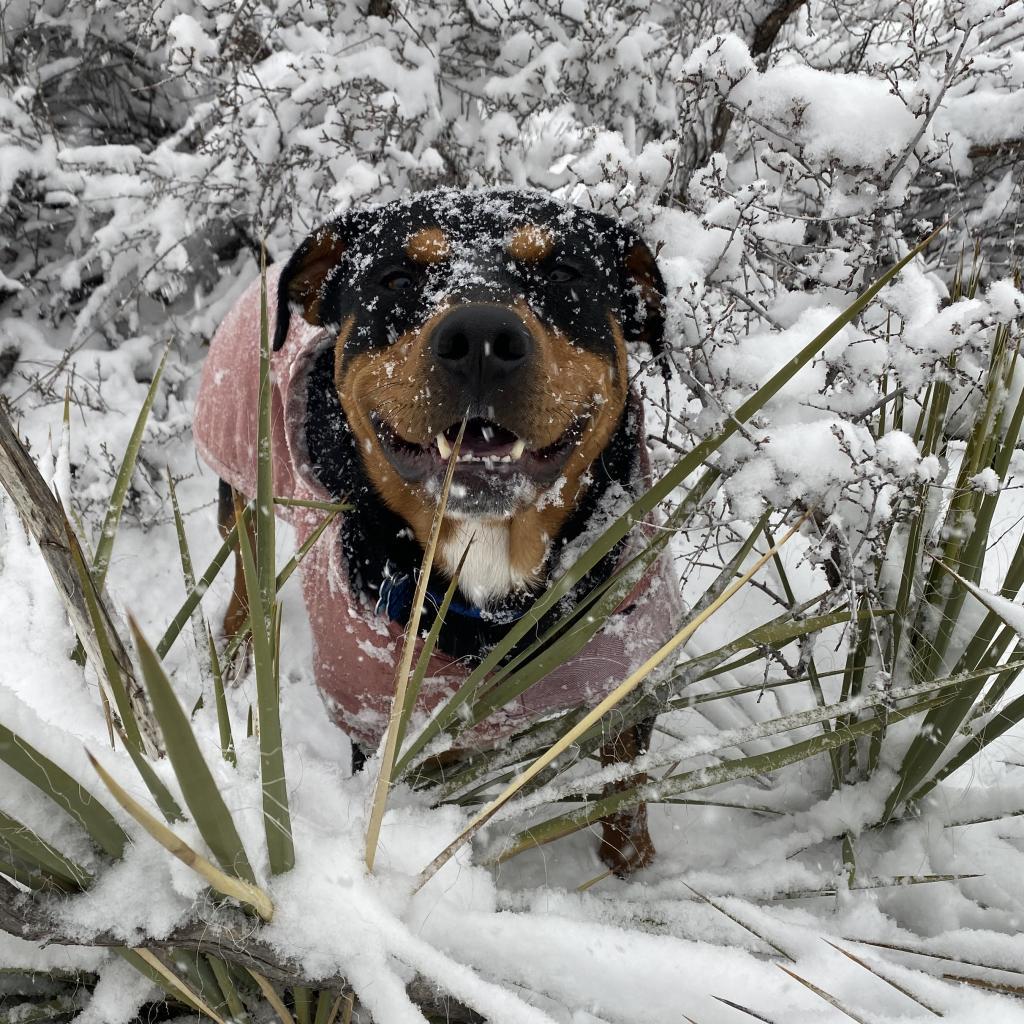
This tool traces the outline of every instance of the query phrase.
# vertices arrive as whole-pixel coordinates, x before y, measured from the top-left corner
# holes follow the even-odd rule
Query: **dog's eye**
[[[403,270],[393,270],[380,279],[381,286],[387,289],[397,291],[406,290],[412,287],[414,283],[413,278],[409,273]]]
[[[575,268],[565,263],[558,263],[548,270],[545,277],[548,282],[558,284],[563,284],[575,280],[579,275]]]

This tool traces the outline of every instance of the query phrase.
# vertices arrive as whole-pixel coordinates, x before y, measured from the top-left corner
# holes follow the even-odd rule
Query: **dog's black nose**
[[[474,303],[459,306],[444,318],[434,331],[431,346],[437,362],[448,374],[457,379],[476,397],[487,394],[523,365],[533,351],[533,339],[525,324],[511,309],[498,305]]]

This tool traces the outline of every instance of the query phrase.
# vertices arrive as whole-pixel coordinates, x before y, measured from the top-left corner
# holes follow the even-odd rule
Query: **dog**
[[[437,189],[384,205],[353,209],[312,232],[286,262],[266,274],[271,313],[275,495],[349,502],[350,510],[302,562],[303,593],[313,633],[316,679],[337,719],[353,739],[355,769],[386,729],[398,653],[446,465],[461,427],[465,424],[424,611],[426,629],[463,555],[456,596],[443,620],[419,701],[424,712],[437,705],[522,615],[575,549],[649,485],[642,405],[630,386],[627,355],[634,344],[663,351],[665,287],[654,256],[640,237],[617,221],[531,191]],[[680,610],[677,581],[662,560],[638,583],[602,635],[472,732],[472,742],[492,744],[554,711],[594,704],[674,633]],[[239,300],[212,340],[198,397],[194,434],[200,455],[221,477],[221,528],[226,532],[234,522],[235,494],[254,494],[260,287],[257,280]],[[619,875],[647,865],[654,854],[643,806],[603,822],[600,856]],[[602,762],[632,760],[647,749],[653,723],[606,733]],[[636,531],[576,585],[572,596],[580,597],[607,577],[642,540]],[[239,566],[225,623],[225,632],[235,632],[247,614]],[[296,524],[300,542],[310,535],[323,513],[288,506],[278,513]],[[539,623],[523,643],[541,635],[564,605]]]

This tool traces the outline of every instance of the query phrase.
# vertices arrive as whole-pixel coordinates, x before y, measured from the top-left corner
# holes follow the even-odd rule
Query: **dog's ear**
[[[665,305],[666,292],[665,285],[654,255],[644,241],[632,231],[624,230],[622,239],[623,269],[625,276],[624,293],[627,297],[621,312],[624,332],[627,339],[640,341],[648,345],[655,357],[660,357],[664,351]]]
[[[275,351],[281,348],[287,336],[292,312],[297,311],[313,326],[323,325],[321,308],[326,286],[337,271],[347,247],[350,230],[349,217],[340,217],[319,227],[302,242],[285,264],[278,283],[276,324],[273,345]]]

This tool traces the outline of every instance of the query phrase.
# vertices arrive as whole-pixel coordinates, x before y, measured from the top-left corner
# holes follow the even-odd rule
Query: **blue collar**
[[[389,561],[385,566],[385,575],[381,582],[375,612],[386,615],[392,620],[403,624],[407,622],[411,611],[414,594],[414,580],[411,574],[395,574]],[[494,625],[509,625],[519,620],[525,612],[509,610],[492,611],[462,602],[456,594],[451,601],[447,613],[449,618],[453,615]],[[443,602],[444,592],[428,586],[425,599],[432,604],[436,613]]]

